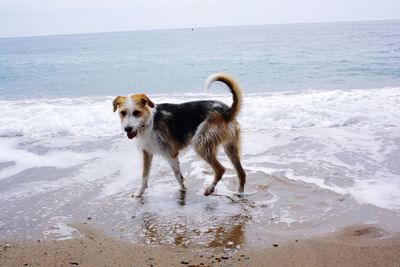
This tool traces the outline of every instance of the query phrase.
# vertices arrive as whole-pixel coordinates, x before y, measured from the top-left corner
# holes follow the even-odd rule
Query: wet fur
[[[204,195],[210,195],[226,170],[217,159],[218,146],[221,144],[236,170],[239,180],[239,193],[243,193],[246,176],[240,161],[240,126],[236,119],[240,109],[242,99],[240,87],[233,77],[227,74],[218,73],[210,76],[207,80],[206,86],[208,87],[215,81],[221,81],[228,85],[233,95],[233,102],[231,107],[219,101],[208,100],[187,102],[180,104],[173,104],[165,103],[156,105],[145,95],[141,94],[117,97],[113,103],[114,111],[120,109],[121,122],[124,129],[132,126],[132,131],[137,132],[138,145],[141,147],[143,155],[143,171],[142,188],[137,192],[138,197],[142,195],[147,185],[153,154],[158,153],[165,157],[169,163],[180,186],[182,191],[186,190],[183,176],[180,169],[178,155],[181,150],[191,144],[199,156],[211,165],[214,171],[214,179],[211,185],[205,190]],[[139,111],[141,115],[134,118],[130,115],[134,111]],[[128,115],[122,116],[121,111],[125,110]]]

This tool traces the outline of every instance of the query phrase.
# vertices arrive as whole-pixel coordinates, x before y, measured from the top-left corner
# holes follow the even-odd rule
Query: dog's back
[[[230,107],[219,101],[203,100],[201,101],[193,101],[180,104],[175,104],[165,103],[157,105],[154,115],[154,129],[157,131],[167,132],[171,141],[180,143],[178,144],[183,147],[187,145],[195,134],[200,124],[212,116],[216,113],[220,114],[227,122],[230,117]]]

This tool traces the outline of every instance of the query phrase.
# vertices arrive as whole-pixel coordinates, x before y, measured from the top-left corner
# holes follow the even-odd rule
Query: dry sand
[[[375,266],[400,266],[400,237],[391,235],[381,229],[371,225],[356,225],[330,235],[310,240],[295,240],[282,244],[276,244],[266,247],[256,247],[244,246],[233,253],[222,248],[210,248],[165,246],[153,247],[137,245],[112,238],[86,225],[75,225],[86,238],[62,240],[15,241],[11,242],[1,241],[0,260],[0,266]]]

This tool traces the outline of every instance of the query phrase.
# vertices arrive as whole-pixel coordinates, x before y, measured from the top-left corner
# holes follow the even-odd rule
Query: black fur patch
[[[168,129],[169,134],[172,139],[182,145],[186,145],[194,135],[198,127],[207,117],[212,112],[217,112],[221,114],[224,119],[228,120],[230,115],[230,107],[219,101],[211,101],[205,100],[203,101],[193,101],[180,104],[173,104],[165,103],[157,105],[154,117],[154,124],[155,130],[160,129]]]

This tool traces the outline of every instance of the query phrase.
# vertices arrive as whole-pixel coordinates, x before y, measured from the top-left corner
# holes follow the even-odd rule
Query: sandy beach
[[[2,241],[0,248],[0,266],[154,266],[400,266],[400,238],[371,225],[358,225],[346,228],[330,235],[308,240],[297,239],[282,243],[275,243],[271,246],[250,247],[246,245],[233,251],[224,247],[212,248],[165,246],[151,246],[137,245],[110,237],[85,224],[76,226],[85,237],[65,240],[27,240],[8,242]]]

